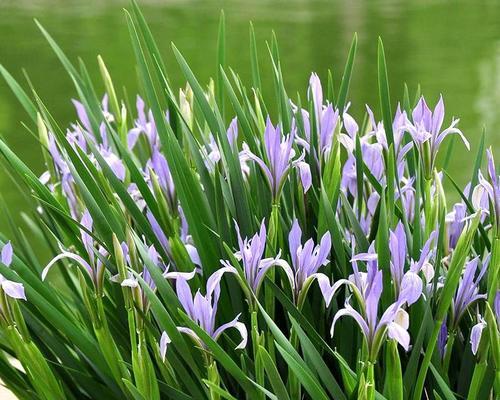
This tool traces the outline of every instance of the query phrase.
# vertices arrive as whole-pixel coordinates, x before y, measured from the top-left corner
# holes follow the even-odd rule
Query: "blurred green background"
[[[220,9],[225,9],[227,24],[227,47],[228,61],[246,80],[250,78],[248,47],[248,21],[253,20],[258,40],[261,64],[268,61],[266,43],[274,29],[278,37],[288,93],[305,92],[310,72],[315,70],[325,80],[327,68],[331,68],[338,83],[353,33],[358,32],[359,41],[350,96],[353,115],[360,116],[367,102],[378,112],[376,69],[377,36],[382,36],[385,45],[393,102],[402,97],[403,82],[407,82],[412,92],[419,83],[432,106],[441,92],[444,96],[448,123],[453,115],[461,118],[460,126],[473,145],[470,153],[457,141],[450,166],[451,172],[461,185],[468,181],[482,129],[486,129],[487,141],[500,159],[500,112],[500,2],[496,1],[322,1],[300,0],[274,1],[257,0],[247,1],[145,0],[140,3],[160,46],[175,83],[182,84],[180,73],[170,50],[171,40],[182,51],[202,81],[214,76],[217,27]],[[135,67],[123,10],[128,1],[66,0],[0,0],[0,61],[17,79],[23,79],[23,67],[52,112],[64,125],[76,117],[69,100],[76,95],[70,80],[33,22],[36,17],[55,38],[71,59],[84,58],[97,81],[98,75],[96,56],[102,54],[118,87],[125,86],[132,99],[137,89]],[[34,140],[20,123],[28,119],[5,83],[0,81],[0,132],[21,158],[39,173],[43,171],[41,154]],[[6,173],[0,174],[0,192],[8,207],[16,214],[26,205]],[[272,95],[270,68],[263,70],[268,95]]]

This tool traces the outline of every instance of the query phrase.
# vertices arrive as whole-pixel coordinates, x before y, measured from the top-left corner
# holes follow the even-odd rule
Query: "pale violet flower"
[[[236,349],[242,349],[246,347],[248,333],[244,324],[238,321],[240,315],[238,315],[231,321],[222,325],[217,328],[215,324],[217,309],[220,293],[220,280],[225,272],[236,272],[227,268],[221,268],[213,273],[207,280],[205,295],[202,295],[199,289],[193,297],[186,277],[179,274],[173,273],[168,277],[176,280],[176,290],[177,296],[186,314],[208,334],[216,341],[226,329],[234,328],[240,333],[241,341],[236,347]],[[202,346],[205,346],[200,337],[191,329],[186,327],[178,327],[179,331],[188,335]],[[166,353],[166,344],[164,346],[165,351]]]
[[[244,275],[246,280],[253,292],[257,295],[261,286],[263,279],[271,267],[280,267],[286,274],[292,288],[294,288],[294,277],[293,272],[288,263],[280,258],[280,253],[275,257],[263,258],[266,246],[266,229],[264,221],[262,221],[259,232],[254,235],[251,239],[246,238],[242,239],[238,225],[235,223],[236,230],[238,238],[239,251],[234,254],[236,259],[242,262]],[[226,267],[231,268],[231,272],[237,273],[231,265],[229,261],[221,260],[221,263]]]

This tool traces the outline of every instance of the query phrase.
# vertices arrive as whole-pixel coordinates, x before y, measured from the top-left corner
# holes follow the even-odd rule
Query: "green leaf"
[[[278,400],[290,400],[285,386],[282,380],[279,372],[274,362],[265,348],[259,345],[258,349],[257,356],[261,358],[263,364],[267,374],[269,380]]]
[[[434,376],[442,394],[446,400],[457,400],[456,396],[453,393],[446,383],[446,381],[441,376],[435,367],[431,364],[430,363],[430,368],[432,373]]]
[[[347,96],[352,74],[353,67],[357,46],[357,33],[355,33],[352,40],[348,56],[342,77],[338,96],[336,105],[340,112],[343,112],[347,100]]]
[[[276,341],[276,346],[278,350],[291,370],[292,370],[306,390],[310,395],[313,399],[324,400],[328,400],[328,397],[317,381],[311,373],[306,369],[277,342]]]

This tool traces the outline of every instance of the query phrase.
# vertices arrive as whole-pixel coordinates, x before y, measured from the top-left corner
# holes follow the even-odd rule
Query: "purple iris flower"
[[[6,279],[1,273],[0,276],[0,288],[4,291],[6,295],[14,299],[21,299],[26,300],[25,292],[23,284]],[[11,244],[9,240],[2,248],[1,255],[1,263],[8,267],[11,265],[13,256],[13,249]]]
[[[402,280],[401,289],[397,300],[388,307],[382,314],[379,319],[378,315],[379,303],[383,288],[383,278],[382,271],[378,269],[377,257],[372,244],[368,252],[356,255],[352,259],[354,273],[345,283],[351,288],[361,304],[362,312],[360,313],[351,306],[348,298],[343,309],[339,310],[334,317],[331,329],[331,335],[333,336],[335,325],[339,318],[346,316],[352,317],[360,327],[368,345],[371,360],[375,359],[385,334],[390,338],[396,340],[405,350],[409,349],[410,338],[407,330],[409,325],[408,314],[403,308],[405,304],[409,305],[415,302],[420,296],[423,288],[411,277],[405,275]],[[367,273],[359,272],[357,265],[360,260],[367,263]]]
[[[107,135],[105,122],[101,122],[99,127],[100,143],[95,140],[96,136],[95,132],[93,132],[87,112],[83,104],[76,100],[73,100],[77,113],[79,119],[87,135],[82,132],[80,127],[76,124],[73,125],[73,131],[68,131],[67,136],[68,140],[73,146],[77,146],[84,151],[87,149],[86,140],[92,140],[100,153],[117,178],[123,182],[125,180],[126,170],[122,161],[113,150],[109,143]],[[102,110],[103,114],[108,121],[111,122],[115,119],[108,111],[108,98],[106,94],[102,101]]]
[[[153,149],[151,157],[146,164],[146,177],[151,181],[150,173],[151,169],[156,175],[158,179],[158,182],[164,194],[168,204],[171,210],[177,210],[177,197],[174,183],[168,163],[166,159],[158,148]]]
[[[76,262],[88,275],[92,281],[96,289],[102,288],[102,281],[105,267],[100,257],[106,257],[108,254],[104,247],[98,245],[97,250],[100,256],[98,258],[94,252],[94,241],[91,235],[86,231],[92,232],[93,222],[92,218],[88,210],[84,211],[80,224],[88,231],[80,229],[81,241],[87,253],[88,260],[86,260],[81,256],[73,252],[63,250],[63,252],[52,259],[43,270],[41,276],[44,281],[52,266],[62,259],[70,259]]]
[[[343,121],[345,132],[339,135],[339,142],[344,146],[348,153],[348,157],[343,167],[342,174],[341,188],[346,192],[350,192],[353,196],[357,196],[357,173],[355,151],[356,143],[356,139],[358,135],[359,127],[355,120],[346,112],[343,113]],[[377,142],[373,143],[370,142],[371,135],[365,135],[360,138],[361,154],[363,160],[367,167],[375,178],[381,183],[385,180],[384,173],[385,169],[383,155],[383,145]]]
[[[391,255],[390,269],[393,282],[395,288],[396,296],[400,294],[405,281],[407,285],[410,280],[413,282],[411,286],[416,289],[414,293],[423,291],[423,284],[422,279],[418,276],[419,272],[423,273],[426,283],[430,283],[434,275],[434,271],[432,266],[429,261],[433,254],[433,246],[436,236],[436,231],[432,232],[429,238],[422,248],[419,260],[417,261],[411,260],[409,269],[405,270],[407,258],[407,239],[403,225],[400,221],[394,231],[390,231],[389,244]],[[416,298],[408,298],[409,305],[417,300],[419,296]]]
[[[410,142],[403,145],[403,139],[406,128],[407,115],[405,111],[401,111],[400,105],[398,103],[396,112],[394,117],[392,126],[394,141],[394,148],[396,159],[396,163],[398,170],[398,177],[402,177],[403,175],[405,164],[405,156],[412,147],[414,143]],[[385,130],[382,122],[376,122],[374,114],[367,104],[366,107],[371,127],[371,131],[368,132],[368,137],[375,136],[377,140],[377,142],[383,146],[385,150],[388,150],[388,144]]]
[[[74,187],[74,179],[66,162],[63,158],[56,143],[54,135],[49,132],[48,137],[48,149],[55,167],[55,172],[58,176],[61,183],[61,188],[63,193],[67,200],[71,215],[73,218],[77,218],[78,214],[78,204],[79,202]]]
[[[170,278],[176,279],[176,288],[177,296],[186,314],[196,323],[209,335],[216,341],[224,331],[231,328],[235,328],[241,335],[241,342],[237,345],[236,349],[242,349],[246,347],[247,339],[247,330],[244,324],[238,321],[240,315],[238,315],[231,321],[216,328],[216,317],[217,309],[220,293],[220,280],[225,272],[235,272],[234,268],[230,267],[230,271],[226,268],[222,268],[214,272],[207,280],[205,296],[201,294],[200,290],[197,291],[194,297],[188,284],[188,279],[178,274],[170,276]],[[205,346],[202,341],[194,331],[186,327],[177,327],[180,332],[187,334],[191,337],[203,347]]]
[[[479,266],[480,261],[479,256],[466,263],[465,268],[454,298],[452,302],[452,326],[456,327],[458,324],[461,318],[470,305],[479,300],[487,298],[485,294],[479,294],[479,284],[486,272],[490,258],[490,256],[488,255],[483,262],[477,277],[475,279],[475,274]]]
[[[308,98],[313,101],[318,141],[318,148],[314,155],[321,167],[321,158],[328,155],[330,153],[333,142],[334,133],[338,125],[339,119],[339,110],[333,108],[333,106],[327,102],[326,106],[323,103],[323,92],[319,78],[316,73],[312,73],[309,81]],[[305,139],[298,137],[296,139],[297,144],[305,148],[307,152],[311,152],[310,116],[306,110],[302,109],[301,112],[304,128]],[[295,113],[299,109],[294,105],[292,105]]]
[[[135,122],[135,127],[131,129],[128,133],[127,141],[129,150],[132,150],[135,146],[140,135],[143,134],[145,135],[152,150],[160,148],[160,143],[158,133],[156,127],[155,121],[151,110],[148,111],[147,116],[145,110],[145,104],[143,100],[140,96],[137,96],[136,105],[138,116],[137,120]]]
[[[323,274],[317,272],[320,267],[328,264],[329,260],[327,258],[331,249],[331,237],[328,231],[322,237],[319,245],[316,246],[312,238],[306,241],[304,245],[301,244],[302,232],[297,219],[295,219],[288,237],[293,269],[295,276],[295,293],[298,294],[304,286],[307,280],[312,280]],[[319,281],[329,278],[325,276],[318,278]]]
[[[453,119],[451,125],[447,128],[441,131],[445,112],[444,103],[441,95],[433,112],[427,105],[423,96],[422,96],[412,113],[413,123],[408,120],[405,128],[411,135],[420,152],[422,159],[427,161],[425,168],[426,177],[430,178],[433,170],[437,153],[442,142],[449,134],[459,134],[467,149],[470,147],[468,142],[460,130],[456,126],[460,119]]]
[[[201,266],[200,258],[198,252],[196,248],[192,243],[192,239],[187,233],[187,223],[182,212],[182,208],[179,208],[179,212],[181,216],[181,221],[182,225],[181,228],[180,237],[191,260],[195,265]],[[163,249],[170,259],[172,260],[173,257],[169,240],[157,220],[152,213],[148,209],[146,216],[157,239],[160,243]]]
[[[298,158],[294,160],[295,152],[292,147],[295,135],[295,129],[287,136],[282,135],[280,125],[274,127],[268,116],[264,135],[267,163],[247,149],[247,156],[251,159],[258,163],[265,175],[271,189],[274,201],[278,200],[283,186],[291,168],[298,167],[304,191],[305,193],[310,188],[312,181],[309,165],[303,161],[304,157],[304,153]]]
[[[123,287],[127,287],[131,288],[135,291],[137,303],[141,306],[144,313],[148,312],[149,306],[149,301],[146,293],[142,289],[136,276],[132,272],[127,272],[126,278],[122,280],[120,276],[116,275],[109,279],[113,282],[119,283]],[[148,258],[155,267],[163,271],[162,274],[164,278],[175,278],[179,277],[185,279],[192,279],[196,273],[196,269],[191,272],[170,272],[168,266],[163,261],[153,245],[148,248]],[[150,289],[154,291],[156,290],[156,285],[147,266],[144,263],[142,271],[139,275]],[[127,266],[132,269],[128,246],[124,241],[121,245],[124,259]]]
[[[294,288],[294,277],[293,272],[288,263],[280,258],[280,253],[274,258],[263,258],[266,245],[266,229],[264,221],[262,221],[260,231],[254,235],[251,239],[246,238],[242,239],[239,228],[235,221],[235,226],[238,238],[239,250],[234,254],[235,258],[242,261],[245,278],[253,292],[258,295],[263,279],[270,268],[278,266],[284,270],[289,280],[291,287]],[[231,272],[237,272],[228,260],[221,260],[222,265],[228,268],[232,268]]]

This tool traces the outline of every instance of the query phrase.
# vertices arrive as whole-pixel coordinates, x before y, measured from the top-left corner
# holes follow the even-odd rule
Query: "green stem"
[[[258,315],[255,310],[251,315],[251,331],[253,347],[253,352],[255,363],[255,373],[256,381],[259,385],[264,386],[265,380],[264,367],[258,354],[258,350],[260,342],[260,337],[258,329]],[[265,399],[265,395],[263,393],[259,393],[260,399],[263,400]]]
[[[425,353],[424,359],[420,369],[415,387],[413,399],[416,400],[421,400],[426,377],[429,366],[431,362],[432,357],[438,338],[440,330],[442,323],[442,319],[440,319],[435,322],[434,328],[427,347]]]
[[[372,361],[368,361],[367,364],[366,368],[367,374],[366,384],[367,390],[366,389],[367,396],[367,400],[374,400],[375,398],[375,381],[374,364]]]
[[[456,332],[452,331],[449,336],[447,341],[445,353],[443,363],[443,369],[446,374],[448,373],[450,361],[451,359],[451,355],[453,351],[453,347],[456,334]]]
[[[424,201],[425,225],[425,229],[426,239],[430,236],[434,226],[433,209],[433,202],[431,193],[432,183],[432,178],[424,178]]]

